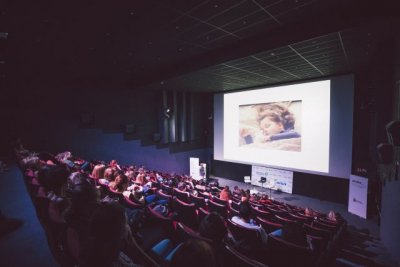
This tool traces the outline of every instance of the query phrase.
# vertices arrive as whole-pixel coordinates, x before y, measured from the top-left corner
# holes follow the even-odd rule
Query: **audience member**
[[[98,179],[103,179],[104,177],[105,170],[106,168],[104,164],[99,164],[95,165],[91,174],[91,176],[92,178],[97,180]]]
[[[122,172],[116,176],[115,180],[109,183],[109,187],[113,190],[121,193],[127,190],[129,183],[128,177],[124,174]]]
[[[224,190],[221,190],[219,197],[220,199],[224,200],[229,201],[231,197],[231,193],[229,189],[229,186],[226,186],[222,189]]]
[[[252,219],[251,218],[252,212],[250,203],[247,201],[245,201],[240,203],[239,212],[240,216],[233,216],[231,220],[235,223],[244,227],[252,229],[256,229],[259,230],[263,243],[267,244],[267,235],[263,228],[259,225],[256,225]]]
[[[186,266],[195,267],[205,267],[203,266],[212,267],[217,267],[217,262],[214,250],[208,243],[202,240],[198,239],[190,239],[183,243],[177,250],[173,257],[171,262],[171,266],[178,267],[188,267]]]
[[[80,258],[81,266],[109,267],[116,266],[135,266],[130,258],[125,254],[121,250],[128,238],[132,238],[127,222],[124,208],[117,203],[113,202],[101,203],[90,221],[88,237],[83,243],[83,248],[80,254]]]
[[[219,214],[215,212],[211,212],[211,213],[205,216],[201,222],[199,226],[199,230],[198,231],[200,235],[201,236],[206,238],[212,240],[214,246],[216,247],[220,246],[227,233],[227,230],[225,225],[224,220]]]

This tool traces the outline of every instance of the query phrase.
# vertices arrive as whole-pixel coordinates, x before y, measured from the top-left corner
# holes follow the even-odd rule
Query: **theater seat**
[[[217,212],[219,214],[223,217],[226,218],[227,216],[227,207],[226,205],[222,205],[212,201],[213,200],[209,200],[208,203],[208,205],[209,211],[213,212]]]
[[[282,228],[283,226],[282,224],[273,222],[267,219],[262,218],[260,217],[256,217],[256,221],[263,227],[266,232],[266,233],[270,233],[274,231]]]
[[[230,245],[225,245],[223,248],[223,260],[224,266],[230,266],[251,267],[266,267],[268,266],[264,264],[248,257],[244,254],[241,253],[234,248]]]
[[[232,220],[228,219],[227,222],[227,227],[229,231],[233,238],[233,242],[235,246],[240,252],[245,254],[249,257],[255,259],[259,259],[264,252],[264,247],[260,232],[258,229],[253,229],[247,228],[233,222]]]
[[[173,204],[172,206],[174,211],[177,212],[177,217],[178,221],[182,222],[186,225],[196,230],[198,227],[198,223],[196,210],[195,205],[194,203],[187,203],[175,197],[173,199]]]
[[[268,265],[273,266],[279,267],[296,266],[313,266],[314,262],[314,255],[311,249],[307,247],[299,246],[286,241],[279,237],[270,234],[268,237],[267,252],[265,255],[265,261]]]

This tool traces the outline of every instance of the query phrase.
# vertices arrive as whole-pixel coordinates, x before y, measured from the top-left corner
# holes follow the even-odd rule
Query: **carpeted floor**
[[[24,223],[21,228],[11,233],[0,237],[0,265],[3,267],[9,267],[39,266],[43,267],[58,266],[51,253],[48,247],[47,240],[44,231],[39,222],[36,216],[35,210],[26,189],[20,170],[14,165],[7,171],[0,174],[0,208],[3,214],[8,217],[22,219]]]

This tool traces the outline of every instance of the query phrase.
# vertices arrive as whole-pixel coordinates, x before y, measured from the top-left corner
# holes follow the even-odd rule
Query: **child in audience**
[[[109,183],[109,186],[111,189],[121,193],[127,190],[129,183],[128,177],[124,174],[121,172],[116,176],[115,180]]]

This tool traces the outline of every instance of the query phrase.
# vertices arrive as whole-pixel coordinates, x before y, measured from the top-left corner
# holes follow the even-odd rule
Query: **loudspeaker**
[[[387,124],[386,126],[386,130],[389,142],[391,144],[395,146],[400,146],[400,121],[398,120],[394,121],[392,121]]]
[[[380,163],[385,164],[389,164],[393,162],[394,158],[394,149],[393,145],[386,143],[382,143],[377,146],[378,158]]]

